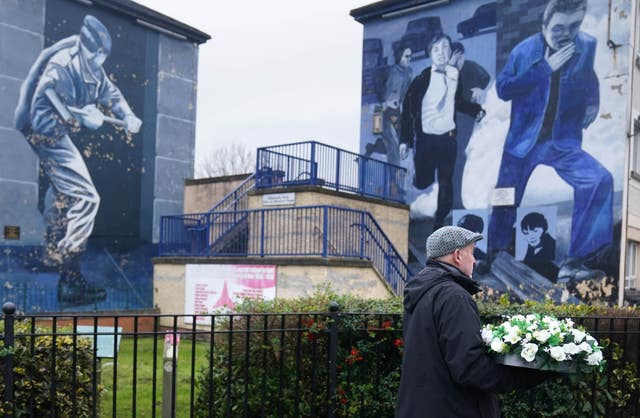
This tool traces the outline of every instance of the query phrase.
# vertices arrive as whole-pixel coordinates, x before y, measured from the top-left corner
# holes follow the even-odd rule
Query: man
[[[460,52],[460,57],[457,63],[457,67],[460,73],[460,87],[463,99],[469,102],[472,102],[482,106],[486,98],[486,94],[491,82],[491,75],[479,64],[472,60],[466,59],[464,44],[455,41],[452,45],[452,53]],[[462,182],[466,160],[466,149],[473,132],[474,126],[474,119],[470,116],[461,112],[456,112],[456,132],[457,153],[453,177],[453,207],[460,209],[464,207],[462,197]]]
[[[474,117],[477,123],[483,118],[485,113],[479,105],[463,99],[459,81],[459,71],[457,65],[461,53],[451,54],[451,39],[443,34],[436,34],[427,47],[432,61],[432,66],[425,69],[419,76],[414,79],[408,89],[403,102],[401,117],[401,130],[399,152],[401,160],[408,156],[408,148],[414,147],[414,163],[415,169],[414,186],[418,189],[423,190],[434,184],[436,172],[439,186],[438,205],[434,220],[433,230],[442,226],[453,205],[453,173],[456,156],[456,128],[454,118],[456,109]]]
[[[477,307],[472,295],[481,289],[471,277],[475,261],[473,254],[476,242],[482,239],[482,235],[457,226],[445,226],[432,233],[426,241],[427,262],[426,267],[408,282],[404,292],[404,312],[403,325],[404,347],[400,386],[395,418],[411,418],[434,417],[440,418],[499,417],[500,413],[496,396],[491,392],[501,392],[534,385],[551,376],[546,373],[497,365],[486,351],[481,336],[481,324]]]
[[[119,123],[130,133],[138,133],[142,122],[134,114],[120,91],[109,79],[102,66],[111,50],[111,37],[106,27],[95,17],[88,15],[84,19],[79,35],[70,36],[43,50],[31,69],[21,89],[15,120],[16,128],[21,131],[39,158],[42,169],[50,182],[44,215],[46,223],[45,249],[47,262],[58,267],[60,275],[58,286],[58,299],[63,302],[87,303],[105,299],[107,291],[89,284],[80,271],[80,261],[93,227],[100,199],[82,156],[68,134],[78,132],[81,126],[94,130],[101,127],[106,117],[98,107],[108,109],[120,119]]]
[[[562,264],[558,276],[558,281],[585,280],[602,275],[602,271],[589,269],[583,263],[612,242],[613,226],[612,212],[613,180],[608,170],[581,148],[582,133],[596,118],[599,105],[599,85],[593,66],[597,40],[579,30],[586,12],[586,0],[550,0],[544,12],[542,31],[524,40],[513,49],[507,63],[496,81],[498,95],[502,100],[512,100],[510,128],[505,142],[496,189],[513,189],[515,200],[513,206],[493,207],[489,228],[489,246],[494,254],[499,251],[511,251],[516,211],[522,200],[528,179],[535,168],[541,164],[553,167],[561,178],[574,188],[574,196],[570,244],[567,257]]]
[[[399,142],[396,128],[399,123],[401,107],[400,106],[411,81],[412,75],[412,71],[410,64],[412,54],[411,49],[405,48],[400,55],[396,54],[396,64],[389,69],[389,74],[385,86],[385,100],[383,104],[383,126],[382,137],[386,150],[388,164],[400,165],[399,150]]]

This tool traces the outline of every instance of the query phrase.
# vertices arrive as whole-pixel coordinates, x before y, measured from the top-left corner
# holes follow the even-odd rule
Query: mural
[[[190,96],[174,85],[170,99],[164,100],[162,85],[173,82],[171,74],[159,80],[159,67],[172,65],[189,94],[195,94],[195,83],[187,83],[186,65],[173,65],[170,54],[195,65],[196,48],[193,42],[174,41],[141,26],[124,14],[75,2],[48,0],[44,2],[10,2],[0,4],[3,15],[17,15],[15,24],[7,33],[7,45],[13,43],[19,51],[1,50],[11,65],[1,68],[0,73],[14,71],[0,80],[15,80],[16,87],[0,98],[0,106],[16,116],[13,121],[0,120],[0,139],[12,152],[12,159],[4,159],[0,182],[0,219],[5,233],[0,242],[0,295],[4,301],[13,300],[22,312],[41,312],[138,309],[153,307],[151,258],[155,251],[152,230],[157,214],[156,196],[169,203],[168,195],[182,197],[182,180],[188,172],[162,171],[176,176],[175,185],[167,181],[157,181],[154,173],[157,155],[167,149],[159,142],[155,127],[161,111],[168,115]],[[181,136],[171,131],[172,140],[188,153],[191,149],[188,135]],[[190,116],[184,111],[176,125],[185,126]],[[174,154],[171,162],[175,168],[179,157]],[[167,211],[178,212],[177,208],[167,206]],[[16,9],[29,8],[28,15]]]
[[[402,188],[407,203],[411,205],[410,250],[415,259],[414,268],[424,263],[424,241],[430,232],[444,225],[459,225],[484,233],[486,238],[476,252],[478,262],[474,277],[487,287],[490,297],[508,291],[520,299],[549,297],[570,302],[598,300],[611,303],[617,298],[621,211],[625,145],[624,122],[627,82],[627,58],[611,47],[610,39],[629,39],[629,25],[608,25],[612,15],[622,18],[629,15],[630,1],[599,2],[592,0],[527,0],[501,1],[471,0],[385,19],[366,21],[365,28],[361,133],[361,152],[406,168],[409,173]],[[394,65],[386,64],[393,56]]]
[[[83,128],[95,131],[106,122],[124,129],[127,134],[137,134],[143,122],[135,115],[121,92],[106,74],[102,66],[111,51],[112,41],[108,29],[95,17],[88,15],[83,19],[79,34],[62,39],[44,50],[36,60],[22,86],[15,117],[16,128],[22,133],[39,158],[42,171],[47,178],[49,184],[45,200],[44,216],[46,225],[44,264],[56,267],[59,273],[58,298],[59,302],[94,302],[106,299],[106,289],[88,283],[81,271],[80,263],[93,228],[100,201],[100,196],[94,185],[83,158],[69,136],[72,130],[80,134]],[[116,117],[106,116],[99,106]]]

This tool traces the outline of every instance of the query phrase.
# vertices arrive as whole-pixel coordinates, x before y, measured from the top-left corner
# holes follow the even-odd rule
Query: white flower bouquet
[[[560,320],[552,316],[536,314],[516,315],[508,317],[499,325],[485,325],[481,331],[484,344],[488,347],[488,351],[496,354],[496,361],[503,364],[512,366],[533,368],[567,373],[588,372],[595,370],[603,371],[606,362],[603,358],[602,348],[595,339],[580,327],[575,326],[571,319]]]

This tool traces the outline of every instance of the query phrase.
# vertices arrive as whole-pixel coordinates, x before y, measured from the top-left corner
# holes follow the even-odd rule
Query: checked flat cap
[[[457,249],[463,248],[472,243],[483,239],[483,235],[478,233],[473,232],[464,228],[455,226],[445,226],[435,231],[427,238],[426,245],[426,254],[428,259],[434,259],[452,253]]]

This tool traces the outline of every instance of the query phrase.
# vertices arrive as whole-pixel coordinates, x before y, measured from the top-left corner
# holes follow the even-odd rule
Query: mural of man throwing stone
[[[112,44],[109,30],[96,18],[87,14],[83,20],[79,35],[70,36],[43,50],[31,69],[21,88],[15,119],[16,129],[20,130],[40,160],[41,167],[51,183],[45,200],[46,244],[46,260],[49,264],[57,266],[60,274],[58,289],[58,299],[62,302],[86,303],[106,299],[106,291],[89,283],[81,273],[80,262],[97,215],[100,199],[82,156],[69,136],[85,128],[95,131],[106,122],[117,125],[134,134],[139,131],[142,123],[134,114],[120,91],[107,76],[102,65],[110,53]],[[115,117],[106,116],[100,109],[111,112]]]

